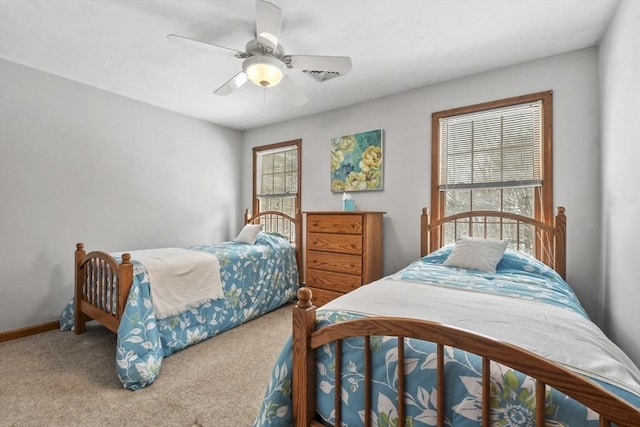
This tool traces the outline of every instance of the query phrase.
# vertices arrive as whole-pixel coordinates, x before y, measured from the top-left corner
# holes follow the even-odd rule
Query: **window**
[[[434,220],[460,212],[484,210],[512,212],[549,223],[553,220],[552,191],[552,93],[549,91],[434,113],[432,118],[432,213]],[[535,251],[535,237],[532,230],[510,230],[508,226],[495,233],[507,233],[506,239],[509,233],[530,233],[521,249]],[[467,234],[472,234],[473,223],[469,225]]]
[[[300,206],[300,161],[301,139],[258,147],[253,148],[254,157],[254,199],[253,212],[261,212],[271,210],[282,212],[294,217]]]

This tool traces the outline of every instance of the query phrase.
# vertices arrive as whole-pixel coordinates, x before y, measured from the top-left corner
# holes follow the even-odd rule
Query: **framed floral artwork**
[[[331,139],[331,192],[347,192],[377,190],[383,190],[383,129],[369,131],[336,137]]]

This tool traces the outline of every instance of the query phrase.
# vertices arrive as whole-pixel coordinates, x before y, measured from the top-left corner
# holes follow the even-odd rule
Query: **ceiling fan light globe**
[[[284,64],[279,60],[275,58],[263,56],[252,56],[254,57],[247,58],[243,64],[243,67],[250,81],[259,86],[264,87],[273,87],[280,83],[284,75],[283,70]]]
[[[246,72],[249,78],[254,84],[265,87],[270,87],[279,84],[283,76],[282,70],[270,64],[263,64],[259,63],[249,66]]]

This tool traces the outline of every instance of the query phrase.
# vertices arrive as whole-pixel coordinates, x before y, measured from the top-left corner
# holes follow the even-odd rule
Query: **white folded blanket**
[[[321,311],[345,311],[361,313],[368,316],[393,316],[429,320],[481,334],[518,346],[563,365],[575,372],[596,378],[640,396],[640,371],[626,355],[602,333],[600,329],[588,319],[572,311],[544,303],[460,289],[435,286],[404,280],[383,279],[357,289],[321,307]]]
[[[140,262],[146,267],[149,279],[152,302],[156,318],[160,319],[172,316],[184,311],[189,308],[213,299],[218,299],[224,297],[221,280],[219,263],[215,255],[201,251],[178,248],[165,248],[134,251],[129,252],[133,261]]]

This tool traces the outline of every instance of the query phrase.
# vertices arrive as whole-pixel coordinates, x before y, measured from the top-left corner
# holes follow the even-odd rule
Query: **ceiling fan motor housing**
[[[270,56],[278,58],[282,60],[284,56],[285,52],[283,47],[281,44],[277,44],[277,47],[274,49],[268,46],[261,44],[257,39],[253,39],[246,44],[245,49],[245,54],[248,56],[262,55],[263,56]]]

